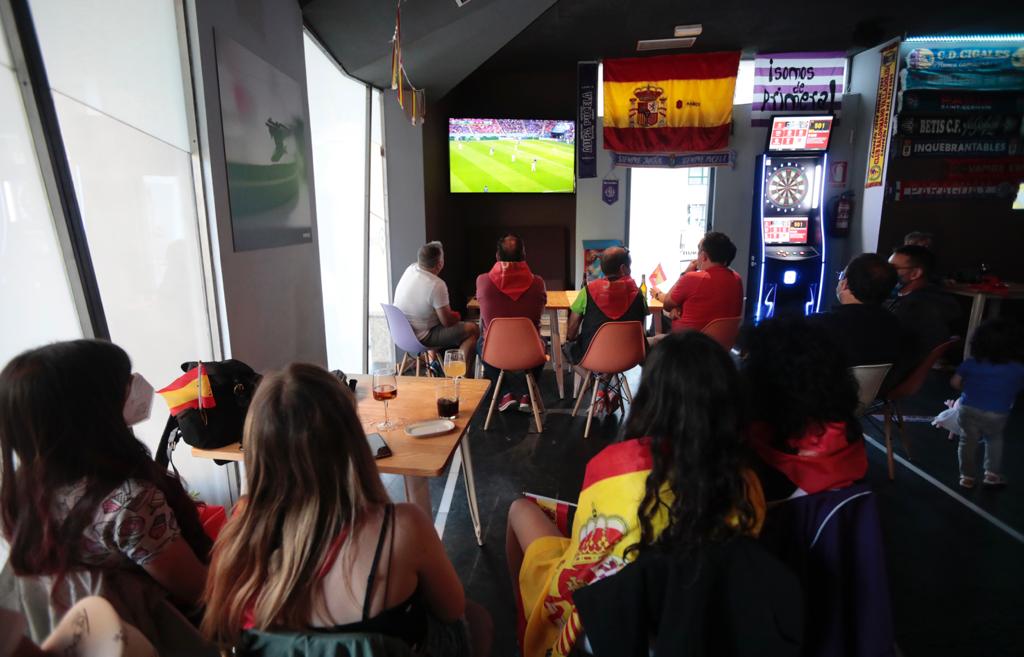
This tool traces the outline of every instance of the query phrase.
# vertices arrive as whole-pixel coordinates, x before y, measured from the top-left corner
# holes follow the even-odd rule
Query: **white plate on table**
[[[405,431],[408,435],[419,438],[429,437],[444,434],[454,429],[456,425],[451,420],[443,419],[434,419],[410,424],[405,427]]]

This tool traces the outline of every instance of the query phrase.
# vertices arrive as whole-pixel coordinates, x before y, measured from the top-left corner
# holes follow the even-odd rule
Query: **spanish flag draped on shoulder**
[[[736,52],[673,55],[639,58],[605,59],[603,65],[604,112],[604,148],[618,152],[649,153],[674,153],[721,150],[728,146],[730,123],[732,119],[734,91],[740,54]]]

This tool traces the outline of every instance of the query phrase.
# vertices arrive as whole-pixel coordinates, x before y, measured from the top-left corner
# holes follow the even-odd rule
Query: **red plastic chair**
[[[646,353],[646,343],[641,322],[637,321],[617,322],[613,321],[601,325],[595,333],[578,367],[585,371],[585,377],[572,413],[573,418],[578,413],[583,397],[589,387],[593,386],[591,401],[583,438],[588,438],[592,421],[595,402],[599,387],[597,379],[608,375],[620,378],[627,401],[632,402],[631,393],[623,373],[639,365],[644,361]]]
[[[506,371],[524,371],[526,378],[535,422],[538,433],[543,432],[540,411],[540,390],[530,371],[546,363],[547,358],[544,347],[536,328],[530,319],[521,317],[513,318],[495,318],[490,321],[486,331],[481,359],[493,367],[500,370],[498,378],[492,389],[492,396],[483,430],[488,430]]]
[[[908,458],[911,458],[910,447],[904,431],[904,421],[902,413],[899,408],[899,402],[917,393],[923,385],[928,373],[934,365],[949,349],[960,341],[960,337],[954,336],[934,348],[905,379],[884,393],[880,398],[883,403],[884,427],[887,455],[888,472],[890,480],[894,480],[895,471],[894,466],[894,453],[891,435],[891,426],[894,414],[897,420],[897,425],[900,435],[900,439]]]
[[[731,350],[736,342],[743,319],[743,317],[737,317],[719,318],[711,321],[701,329],[701,332],[711,337],[716,341],[727,351]]]

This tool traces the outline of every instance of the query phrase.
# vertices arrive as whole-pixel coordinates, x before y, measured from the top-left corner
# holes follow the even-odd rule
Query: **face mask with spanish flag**
[[[164,399],[168,406],[171,414],[175,416],[187,409],[215,408],[216,404],[207,370],[201,363],[185,373],[163,389],[157,391]]]

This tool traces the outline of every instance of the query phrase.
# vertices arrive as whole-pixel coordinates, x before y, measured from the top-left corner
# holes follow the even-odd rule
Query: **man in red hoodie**
[[[493,318],[522,317],[530,319],[539,330],[540,321],[547,299],[545,284],[542,278],[533,274],[525,260],[525,246],[523,240],[515,234],[507,234],[498,239],[494,265],[489,272],[479,275],[476,284],[476,294],[480,307],[483,332],[478,342],[477,350],[480,355],[486,377],[496,381],[499,371],[482,360],[483,344],[488,325]],[[526,413],[532,410],[524,377],[506,375],[509,391],[500,398],[498,410],[505,411],[515,408]],[[535,380],[539,380],[543,365],[532,372]]]

